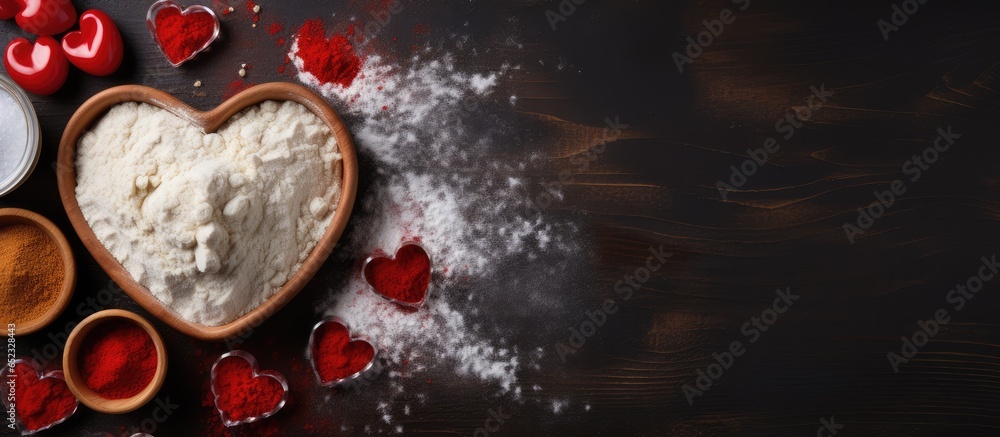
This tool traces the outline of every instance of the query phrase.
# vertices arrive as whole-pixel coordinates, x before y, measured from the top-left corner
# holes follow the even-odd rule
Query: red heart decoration
[[[48,429],[65,421],[75,413],[78,407],[78,401],[66,384],[62,371],[54,371],[43,375],[41,366],[31,358],[19,358],[14,361],[14,373],[15,391],[14,408],[22,433],[32,433]],[[9,410],[8,388],[7,384],[10,367],[5,365],[0,373],[0,378],[4,383],[5,389],[4,404]]]
[[[200,5],[195,5],[182,10],[178,4],[170,0],[161,0],[152,6],[150,10],[151,18],[147,19],[147,24],[154,38],[157,42],[162,52],[173,66],[177,67],[194,57],[198,53],[206,49],[219,36],[219,21],[212,10]]]
[[[371,368],[374,363],[376,352],[371,343],[362,339],[352,339],[347,325],[339,319],[331,318],[323,321],[314,326],[310,339],[310,358],[314,371],[322,385],[331,386],[355,378],[365,371]]]
[[[97,10],[88,10],[80,15],[80,30],[67,33],[62,40],[62,47],[66,56],[71,63],[84,72],[97,76],[108,76],[118,69],[122,61],[124,50],[122,37],[117,27],[111,18],[104,12]]]
[[[372,257],[367,260],[363,269],[363,277],[375,291],[391,301],[410,306],[419,306],[424,302],[430,279],[431,263],[427,252],[419,245],[412,243],[408,243],[399,248],[394,259],[382,257]]]
[[[215,404],[225,425],[232,426],[254,422],[271,416],[279,411],[287,402],[288,388],[287,380],[277,371],[260,371],[256,359],[250,354],[244,351],[237,350],[221,355],[212,367],[212,390],[215,397]]]
[[[12,18],[18,14],[22,10],[22,5],[16,0],[0,0],[0,19],[5,20]]]
[[[45,95],[51,94],[58,90],[64,83],[68,75],[69,64],[58,42],[50,36],[42,36],[33,44],[24,38],[18,38],[11,41],[7,47],[4,62],[9,76],[20,86],[25,90],[34,94]]]
[[[61,33],[71,28],[76,21],[77,15],[75,8],[70,0],[16,0],[21,4],[22,8],[16,16],[16,23],[25,31],[38,35],[53,35]]]

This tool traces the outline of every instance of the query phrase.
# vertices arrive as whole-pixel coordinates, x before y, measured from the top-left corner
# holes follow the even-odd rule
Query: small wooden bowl
[[[56,225],[41,215],[27,210],[15,208],[0,209],[0,227],[11,225],[21,224],[34,226],[46,233],[59,246],[65,269],[65,278],[62,289],[53,305],[44,313],[34,320],[23,322],[15,326],[15,335],[31,334],[38,331],[51,323],[59,316],[69,303],[75,288],[76,280],[76,265],[70,245],[64,235]]]
[[[83,404],[98,412],[110,414],[123,414],[136,410],[150,401],[161,388],[167,373],[167,353],[161,337],[152,325],[139,315],[121,309],[112,309],[95,313],[86,318],[72,330],[67,340],[63,357],[63,370],[68,387]],[[87,387],[78,365],[81,345],[92,330],[101,324],[112,320],[125,320],[139,325],[151,337],[157,353],[157,369],[150,384],[137,395],[126,399],[106,399]]]
[[[269,83],[252,87],[229,99],[213,110],[206,112],[197,111],[164,92],[144,86],[130,85],[112,88],[97,94],[84,103],[72,117],[65,129],[60,144],[57,161],[58,186],[64,207],[81,240],[101,266],[116,283],[139,304],[153,315],[180,332],[199,339],[215,341],[233,337],[253,329],[289,302],[319,270],[332,251],[347,224],[356,196],[358,172],[356,152],[349,132],[339,117],[325,100],[302,86],[288,83]],[[81,213],[76,197],[76,168],[75,163],[77,144],[81,135],[111,107],[122,102],[144,102],[167,110],[210,133],[214,132],[241,110],[269,100],[298,102],[324,120],[337,140],[342,160],[342,177],[341,196],[334,216],[321,239],[294,275],[272,297],[256,308],[230,323],[219,326],[207,326],[187,321],[165,306],[143,286],[137,282],[100,242]]]

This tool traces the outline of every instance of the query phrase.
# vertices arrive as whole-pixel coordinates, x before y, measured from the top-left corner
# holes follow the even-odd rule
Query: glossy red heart
[[[16,16],[16,23],[25,31],[38,35],[53,35],[61,33],[71,28],[76,21],[77,14],[71,0],[16,0],[21,4],[22,8]]]
[[[316,325],[310,338],[310,357],[315,374],[323,385],[333,385],[355,377],[371,367],[375,358],[375,348],[368,342],[361,339],[351,339],[349,330],[346,325],[339,321],[331,319],[323,321]]]
[[[67,33],[62,40],[62,47],[66,56],[71,63],[84,72],[97,76],[107,76],[116,71],[121,64],[124,51],[123,42],[120,32],[111,18],[104,12],[97,10],[88,10],[80,15],[80,30]]]
[[[16,0],[0,0],[0,19],[5,20],[15,17],[21,10],[23,6]]]
[[[58,90],[64,83],[68,75],[69,64],[58,42],[50,36],[42,36],[33,44],[25,38],[18,38],[11,41],[7,47],[4,62],[9,76],[23,89],[34,94],[45,95],[51,94]]]
[[[215,404],[225,425],[232,426],[253,422],[270,416],[278,412],[285,404],[287,400],[288,386],[287,381],[280,373],[273,371],[260,371],[256,359],[247,352],[237,350],[222,355],[214,364],[212,370],[212,390],[215,397]]]
[[[395,258],[373,257],[368,259],[363,269],[364,278],[375,291],[385,297],[395,302],[411,306],[420,306],[425,299],[430,280],[431,263],[428,255],[422,247],[413,243],[403,245],[396,253]]]
[[[42,375],[40,364],[29,358],[19,358],[14,361],[14,372],[15,392],[14,407],[19,425],[24,432],[32,433],[50,428],[63,422],[75,413],[78,407],[78,401],[67,386],[62,371],[55,371]],[[3,388],[8,389],[6,381],[11,381],[8,377],[10,367],[5,365],[0,373],[0,377],[5,383]],[[7,396],[3,396],[5,406],[9,408],[9,400]]]

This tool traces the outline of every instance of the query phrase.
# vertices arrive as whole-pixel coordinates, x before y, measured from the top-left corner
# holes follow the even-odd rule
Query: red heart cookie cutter
[[[345,321],[338,317],[328,317],[315,324],[309,338],[309,348],[307,353],[315,374],[321,385],[329,387],[354,381],[374,368],[378,355],[378,351],[366,337],[353,337],[349,327]]]
[[[4,381],[4,406],[9,410],[8,395],[10,388],[6,381],[15,381],[14,390],[15,399],[14,406],[17,416],[17,425],[22,435],[28,435],[49,429],[67,420],[77,411],[79,402],[67,386],[63,372],[60,370],[43,373],[42,365],[30,358],[23,357],[13,360],[13,366],[6,365],[0,371],[0,380]],[[36,411],[27,411],[25,403],[18,401],[18,392],[22,393],[45,389],[51,391],[48,395],[50,401]],[[7,377],[13,367],[15,378]],[[42,384],[48,385],[48,387],[38,387]]]
[[[428,252],[419,244],[415,242],[404,242],[392,258],[377,256],[368,257],[362,268],[362,276],[371,289],[384,298],[398,304],[415,308],[419,308],[424,304],[429,290],[432,262]]]
[[[190,60],[208,48],[220,36],[221,28],[217,15],[212,9],[201,5],[192,5],[183,10],[179,4],[172,0],[160,0],[152,5],[147,12],[146,22],[153,39],[169,62],[175,68]],[[173,19],[192,20],[197,14],[208,14],[211,18],[213,28],[211,34],[206,34],[203,43],[197,48],[188,53],[182,53],[179,58],[172,58],[170,53],[164,48],[164,44],[176,42],[181,40],[168,42],[164,41],[157,29],[158,23],[157,19],[162,14],[173,15]],[[198,35],[189,32],[188,38],[193,38]]]
[[[230,427],[258,421],[273,416],[287,403],[289,392],[289,387],[286,379],[280,373],[270,370],[260,372],[257,360],[250,353],[240,350],[234,350],[220,356],[213,365],[211,371],[211,389],[215,399],[215,405],[225,426]],[[241,411],[251,409],[247,406],[252,403],[247,394],[249,392],[261,394],[264,389],[263,385],[271,384],[268,379],[275,381],[282,391],[280,399],[265,400],[274,402],[274,407],[264,411]],[[240,385],[240,391],[245,392],[238,397],[229,397],[226,392],[219,393],[224,388],[232,385]],[[238,375],[242,372],[248,372],[248,375]],[[220,371],[227,373],[220,376]],[[231,369],[224,366],[235,366]],[[235,376],[228,375],[232,371]]]

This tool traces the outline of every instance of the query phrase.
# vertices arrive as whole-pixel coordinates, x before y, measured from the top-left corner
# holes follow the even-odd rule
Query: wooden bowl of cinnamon
[[[71,248],[64,235],[56,225],[38,213],[16,208],[0,209],[0,319],[8,334],[22,335],[36,332],[53,322],[68,305],[76,284],[76,267]]]

